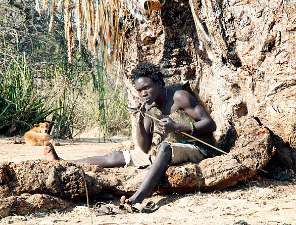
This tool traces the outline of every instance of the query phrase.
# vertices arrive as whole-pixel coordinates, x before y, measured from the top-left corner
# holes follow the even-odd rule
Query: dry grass
[[[57,13],[60,17],[62,13],[64,17],[64,25],[65,35],[68,45],[68,58],[70,63],[72,62],[75,48],[74,35],[74,23],[76,31],[76,36],[79,42],[79,49],[81,49],[81,39],[84,37],[87,43],[88,49],[94,53],[92,54],[97,54],[98,48],[102,47],[105,53],[104,58],[105,63],[117,61],[122,62],[122,56],[125,28],[125,17],[127,9],[126,5],[124,1],[112,0],[90,1],[92,0],[61,0],[57,2],[54,0],[43,2],[36,0],[36,8],[39,12],[44,11],[48,12],[51,16],[49,31],[52,31],[54,23],[54,18]]]

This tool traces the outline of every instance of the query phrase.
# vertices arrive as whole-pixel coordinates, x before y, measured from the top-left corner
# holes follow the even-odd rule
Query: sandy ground
[[[0,218],[0,224],[65,224],[69,225],[78,224],[164,224],[252,224],[296,224],[296,182],[293,178],[291,181],[277,181],[264,178],[258,177],[229,189],[215,192],[203,193],[198,192],[184,195],[175,194],[169,195],[162,195],[154,194],[146,199],[144,203],[152,200],[160,206],[158,210],[152,213],[124,214],[96,216],[92,207],[88,208],[85,202],[74,203],[71,208],[51,212],[30,214],[25,216],[18,216],[18,215]],[[38,159],[43,158],[43,147],[32,147],[21,144],[14,144],[14,140],[22,140],[15,138],[0,138],[0,162],[11,161],[18,162],[28,159]],[[109,152],[114,143],[67,142],[62,142],[63,145],[55,148],[62,159],[77,159],[83,157],[97,155],[101,155]],[[118,205],[118,196],[111,200],[105,202]]]

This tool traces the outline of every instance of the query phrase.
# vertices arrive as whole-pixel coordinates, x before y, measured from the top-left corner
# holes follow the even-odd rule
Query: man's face
[[[151,105],[155,101],[159,94],[160,88],[160,84],[158,83],[154,83],[154,82],[151,78],[145,77],[141,77],[135,80],[135,87],[138,92],[139,96],[149,105]]]

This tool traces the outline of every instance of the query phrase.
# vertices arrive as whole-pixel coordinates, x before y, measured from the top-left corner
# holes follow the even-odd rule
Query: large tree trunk
[[[296,7],[295,2],[291,0],[253,1],[238,1],[232,0],[220,1],[200,0],[202,1],[168,0],[160,10],[152,12],[150,19],[152,26],[148,24],[148,28],[138,23],[130,29],[127,37],[126,60],[126,75],[129,76],[131,70],[139,61],[146,60],[153,62],[159,65],[167,76],[166,83],[172,83],[189,81],[191,88],[200,98],[217,124],[217,130],[214,134],[220,148],[227,152],[232,147],[233,137],[229,138],[232,128],[240,126],[240,120],[244,118],[256,118],[274,133],[274,143],[276,147],[276,152],[274,159],[281,163],[284,167],[296,170],[296,109],[296,76],[295,72],[296,50],[296,21],[295,17]],[[137,95],[128,79],[130,103],[134,104]]]

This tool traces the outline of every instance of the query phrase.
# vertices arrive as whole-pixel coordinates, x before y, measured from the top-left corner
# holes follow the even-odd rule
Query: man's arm
[[[136,134],[137,142],[142,151],[146,153],[150,150],[152,142],[152,133],[150,132],[151,128],[151,119],[147,117],[143,117],[140,113],[136,129]]]
[[[174,102],[173,109],[184,109],[186,112],[195,122],[193,123],[194,127],[194,135],[208,133],[210,133],[216,130],[216,124],[210,116],[203,107],[202,105],[198,104],[191,94],[186,91],[180,90],[174,94]],[[184,124],[176,123],[170,119],[163,119],[161,123],[158,125],[163,126],[165,133],[176,132],[184,132],[191,133],[191,124]]]

